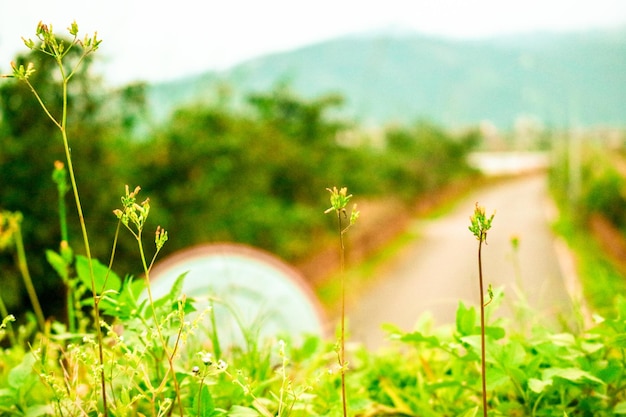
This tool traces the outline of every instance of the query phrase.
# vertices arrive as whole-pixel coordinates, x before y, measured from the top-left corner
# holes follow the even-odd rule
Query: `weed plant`
[[[469,229],[478,241],[478,260],[480,304],[481,351],[481,370],[482,392],[483,416],[487,417],[487,400],[486,377],[486,358],[485,335],[485,307],[491,300],[485,303],[485,298],[484,281],[482,263],[482,244],[486,243],[487,233],[491,226],[495,213],[489,217],[486,216],[484,207],[481,207],[476,203],[474,214],[470,218],[470,224]],[[489,287],[489,292],[490,298],[493,298],[491,287]]]
[[[156,227],[153,254],[149,256],[142,240],[151,210],[149,200],[138,201],[139,188],[126,189],[114,214],[119,220],[108,264],[103,264],[91,255],[66,130],[66,102],[61,117],[47,112],[46,101],[28,81],[35,67],[14,65],[12,77],[29,84],[48,118],[59,128],[68,160],[54,165],[54,176],[60,199],[71,188],[83,233],[83,254],[75,253],[70,244],[63,207],[59,225],[62,238],[58,251],[50,250],[45,255],[67,287],[67,316],[64,322],[46,317],[35,308],[37,295],[32,293],[34,316],[18,326],[0,298],[0,343],[0,415],[13,416],[294,416],[346,416],[348,410],[359,416],[476,416],[482,407],[483,415],[549,417],[580,416],[609,417],[626,413],[626,300],[618,296],[608,318],[597,316],[590,327],[574,333],[539,323],[517,325],[495,315],[506,294],[500,289],[488,289],[489,301],[484,301],[481,249],[493,220],[477,205],[469,228],[477,239],[481,300],[478,310],[460,302],[453,331],[433,327],[427,317],[422,317],[413,331],[404,332],[389,324],[390,349],[376,354],[359,348],[351,356],[349,373],[345,356],[345,314],[343,310],[339,347],[316,336],[307,336],[296,346],[286,334],[283,338],[256,339],[252,329],[246,329],[246,344],[227,346],[222,343],[211,305],[205,311],[194,311],[199,304],[182,293],[184,274],[177,279],[167,295],[153,299],[149,279],[152,264],[169,237],[164,229]],[[58,61],[62,90],[66,91],[75,69],[100,43],[96,36],[79,39],[76,23],[69,27],[72,43],[59,42],[49,25],[40,24],[37,29],[38,44],[27,39],[25,43]],[[135,238],[144,273],[143,278],[122,277],[113,271],[118,233],[125,227]],[[28,271],[19,228],[22,219],[18,213],[2,212],[0,219],[0,250],[12,251]],[[349,217],[345,209],[351,197],[346,188],[332,188],[329,212],[337,215],[342,266],[345,257],[344,236],[359,214],[355,209]],[[73,47],[82,50],[77,62],[65,62],[66,52]],[[533,317],[532,310],[524,312],[523,317]],[[24,286],[33,285],[24,275]]]
[[[345,353],[346,323],[345,276],[345,248],[344,235],[350,227],[354,225],[359,216],[358,212],[355,205],[348,219],[346,207],[353,195],[347,193],[347,188],[343,187],[339,190],[335,187],[326,189],[330,192],[330,199],[331,207],[326,210],[324,214],[335,212],[337,219],[337,230],[340,246],[341,292],[341,306],[340,329],[338,352],[338,359],[341,376],[342,406],[343,416],[347,417],[347,401],[345,377],[345,373],[347,369],[347,365]],[[345,227],[343,219],[348,220],[348,224]]]

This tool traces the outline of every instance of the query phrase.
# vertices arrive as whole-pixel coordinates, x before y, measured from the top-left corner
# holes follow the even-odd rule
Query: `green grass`
[[[603,316],[613,315],[616,298],[621,294],[626,294],[626,277],[619,270],[612,260],[607,257],[597,241],[592,237],[590,232],[581,226],[577,225],[564,211],[560,219],[555,223],[554,230],[566,240],[576,259],[577,272],[581,283],[585,299],[592,310]]]

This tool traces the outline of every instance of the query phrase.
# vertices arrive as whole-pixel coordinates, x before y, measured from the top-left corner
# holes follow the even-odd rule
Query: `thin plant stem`
[[[69,175],[82,234],[85,252],[88,262],[93,300],[95,326],[98,344],[98,356],[100,368],[100,380],[102,393],[104,417],[108,417],[108,409],[107,402],[106,385],[104,369],[103,338],[100,320],[99,303],[100,299],[97,293],[92,257],[86,224],[84,217],[76,180],[70,151],[69,142],[66,131],[67,105],[67,88],[68,78],[64,78],[63,87],[63,118],[60,128],[62,135]],[[59,65],[62,71],[63,73],[62,65]]]
[[[352,196],[347,194],[347,188],[343,187],[338,190],[335,186],[333,189],[327,188],[331,195],[330,197],[331,207],[324,212],[326,213],[335,212],[337,216],[338,235],[340,243],[340,262],[341,284],[341,310],[340,341],[338,350],[338,359],[341,375],[341,382],[342,400],[343,416],[347,417],[347,403],[345,374],[346,370],[345,351],[345,246],[343,236],[352,225],[354,225],[359,216],[359,212],[356,209],[356,204],[351,212],[348,225],[344,227],[342,223],[342,215],[347,217],[346,206]]]
[[[56,160],[53,175],[53,179],[57,186],[58,198],[59,221],[60,233],[61,237],[60,250],[62,254],[69,246],[69,236],[67,222],[67,209],[65,201],[65,195],[68,190],[65,167],[62,162]],[[66,295],[66,311],[68,327],[70,333],[76,333],[76,308],[74,294],[74,290],[68,275],[64,280]]]
[[[486,379],[486,365],[485,320],[485,307],[490,301],[485,304],[484,295],[484,286],[482,262],[482,247],[483,241],[486,245],[487,232],[491,227],[495,213],[488,217],[486,216],[484,207],[479,206],[476,202],[474,213],[470,218],[470,224],[469,229],[474,235],[478,241],[478,258],[479,280],[481,323],[480,322],[481,340],[481,371],[482,393],[483,416],[487,417],[487,402]]]
[[[151,307],[152,315],[159,339],[166,355],[169,367],[169,371],[173,379],[174,387],[179,408],[180,415],[184,416],[183,404],[181,400],[180,389],[176,375],[173,360],[178,344],[178,340],[172,352],[169,351],[167,344],[164,338],[159,325],[151,289],[150,276],[150,271],[158,253],[158,249],[148,267],[146,260],[145,253],[141,239],[142,231],[140,228],[136,236],[138,244],[141,258],[143,266],[149,303]],[[166,382],[167,374],[164,377],[163,382]]]
[[[37,321],[42,332],[45,328],[45,318],[34,287],[29,271],[21,231],[21,227],[19,223],[15,229],[15,242],[17,257],[17,263],[33,308]]]
[[[62,61],[62,56],[55,56],[56,61],[60,71],[62,79],[62,114],[60,122],[50,113],[46,105],[28,79],[25,80],[46,114],[59,129],[61,133],[69,176],[80,225],[84,245],[85,253],[88,263],[90,275],[91,287],[94,305],[94,317],[96,333],[98,345],[98,355],[100,370],[100,382],[102,394],[103,408],[104,417],[108,417],[108,411],[105,376],[104,371],[103,337],[100,323],[99,302],[99,297],[96,289],[91,250],[83,212],[74,171],[66,125],[67,121],[68,93],[68,83],[74,71],[66,76]]]
[[[485,335],[485,312],[484,289],[483,279],[482,260],[482,238],[478,245],[478,257],[479,279],[480,292],[481,332],[481,372],[482,392],[483,416],[487,417],[486,373],[486,358]]]
[[[42,42],[42,46],[37,48],[32,40],[24,41],[30,49],[38,50],[54,59],[60,72],[62,92],[62,113],[59,120],[51,113],[46,104],[29,80],[29,76],[34,70],[31,63],[26,69],[13,65],[14,76],[26,83],[47,116],[61,132],[68,170],[83,239],[86,257],[88,261],[94,309],[94,317],[98,349],[99,369],[103,408],[103,416],[108,417],[108,409],[104,368],[103,339],[99,309],[99,297],[96,291],[95,278],[89,240],[73,166],[67,132],[68,98],[68,86],[69,82],[83,62],[87,55],[96,50],[100,43],[95,34],[92,38],[87,38],[82,42],[77,40],[78,26],[74,21],[69,29],[73,39],[65,48],[58,42],[50,27],[40,22],[37,28],[37,36]],[[81,44],[85,49],[68,73],[63,64],[64,58],[76,44]]]
[[[217,360],[221,359],[222,354],[221,350],[221,346],[219,340],[219,336],[217,328],[216,316],[215,315],[214,301],[211,297],[209,307],[209,317],[211,324],[211,329],[210,336],[213,348],[213,350]]]
[[[6,331],[8,334],[9,341],[11,344],[11,346],[17,346],[17,339],[12,325],[11,320],[6,320]],[[0,314],[2,319],[5,320],[9,315],[9,314],[3,299],[0,295]]]
[[[340,262],[341,284],[341,313],[340,336],[340,342],[339,361],[341,376],[342,404],[343,416],[347,417],[347,402],[345,376],[345,246],[343,237],[344,231],[342,226],[341,211],[337,211],[338,227],[338,232],[340,243]]]

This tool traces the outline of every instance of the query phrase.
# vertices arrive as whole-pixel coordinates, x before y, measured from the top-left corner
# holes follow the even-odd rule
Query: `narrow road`
[[[485,207],[488,215],[495,213],[492,229],[488,233],[487,244],[482,251],[485,286],[490,283],[496,288],[504,287],[505,299],[500,311],[507,316],[512,314],[511,306],[519,300],[516,287],[522,291],[533,310],[533,319],[557,321],[561,317],[572,317],[571,303],[555,244],[555,239],[549,228],[548,210],[551,206],[546,187],[546,177],[540,174],[506,181],[475,191],[461,201],[445,216],[437,219],[416,221],[413,226],[416,237],[415,241],[408,245],[393,259],[379,270],[379,276],[358,301],[346,308],[350,340],[362,343],[370,349],[377,349],[388,343],[381,327],[382,323],[391,323],[409,332],[423,313],[430,312],[437,326],[455,323],[455,314],[460,301],[469,306],[479,306],[479,296],[477,256],[477,241],[467,227],[476,202]],[[514,236],[520,240],[518,250],[514,251],[511,240]]]

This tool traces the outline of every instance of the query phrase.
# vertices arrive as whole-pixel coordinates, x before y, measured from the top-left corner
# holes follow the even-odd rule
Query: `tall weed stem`
[[[480,301],[480,314],[481,346],[481,372],[482,394],[483,416],[487,417],[487,403],[486,380],[486,354],[485,331],[485,308],[488,303],[485,303],[484,290],[483,270],[482,265],[482,247],[483,241],[486,245],[487,231],[490,229],[495,213],[488,218],[485,214],[485,209],[476,203],[474,213],[470,218],[470,224],[469,229],[474,235],[478,241],[478,261],[479,279]]]
[[[148,217],[150,210],[149,198],[139,204],[136,201],[136,197],[141,189],[138,185],[131,193],[128,184],[125,189],[125,195],[121,198],[122,202],[123,208],[114,210],[114,213],[120,221],[133,235],[137,242],[144,273],[148,298],[154,325],[169,366],[169,372],[173,380],[174,388],[179,408],[180,416],[184,415],[183,405],[181,399],[180,390],[174,367],[173,359],[176,353],[180,336],[177,339],[177,343],[171,351],[168,347],[168,344],[164,337],[159,324],[151,288],[150,276],[150,272],[159,252],[168,239],[168,233],[158,225],[155,235],[155,240],[156,250],[149,265],[147,262],[142,238],[145,222]],[[163,386],[168,377],[166,373],[161,386]]]
[[[104,369],[103,339],[99,309],[99,298],[97,292],[91,252],[87,230],[74,171],[67,131],[68,97],[68,86],[71,79],[87,56],[97,50],[101,41],[97,39],[97,33],[92,37],[86,36],[84,40],[78,40],[78,26],[74,21],[67,30],[73,38],[68,44],[58,40],[52,29],[52,25],[47,25],[40,22],[36,28],[36,35],[41,44],[37,45],[30,39],[24,39],[24,43],[29,49],[39,51],[51,57],[55,60],[61,76],[62,96],[62,112],[60,120],[53,115],[29,79],[35,71],[34,65],[30,62],[26,67],[12,63],[13,72],[12,77],[24,82],[32,92],[47,116],[57,127],[61,133],[68,170],[83,239],[85,252],[89,267],[94,307],[94,317],[98,349],[98,355],[104,417],[108,417],[108,410]],[[64,58],[76,45],[82,48],[79,58],[69,70],[64,66]]]
[[[338,360],[340,368],[341,378],[342,406],[343,416],[347,417],[347,401],[345,377],[345,373],[347,369],[347,363],[345,357],[345,250],[344,235],[351,226],[354,225],[359,215],[355,205],[350,216],[348,225],[344,227],[342,218],[347,218],[346,206],[353,195],[347,193],[347,188],[344,187],[339,190],[334,186],[333,189],[327,188],[331,195],[330,196],[331,207],[326,210],[325,214],[334,211],[337,217],[338,236],[340,245],[340,262],[341,284],[341,307],[340,338],[338,350]]]
[[[57,187],[60,234],[61,238],[60,251],[62,255],[67,251],[71,254],[71,249],[69,249],[69,236],[67,222],[67,210],[65,200],[65,194],[69,191],[70,187],[67,181],[67,171],[63,162],[55,160],[52,178]],[[67,322],[70,333],[75,333],[76,329],[76,301],[74,295],[74,289],[68,276],[65,276],[63,280],[65,285],[66,297]]]
[[[21,230],[21,224],[22,217],[20,213],[16,213],[15,219],[18,224],[15,230],[14,240],[16,249],[18,267],[22,276],[27,292],[31,301],[36,318],[39,326],[43,332],[45,329],[45,320],[43,312],[36,292],[31,278],[27,262]]]

